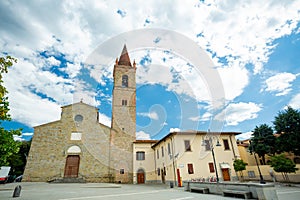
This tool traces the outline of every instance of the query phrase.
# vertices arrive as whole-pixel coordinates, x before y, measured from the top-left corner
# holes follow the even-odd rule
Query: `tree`
[[[10,56],[6,56],[6,58],[2,57],[0,57],[0,120],[10,120],[10,115],[8,114],[9,108],[8,96],[7,98],[6,95],[8,92],[4,86],[3,85],[3,78],[2,74],[4,73],[8,73],[8,68],[12,66],[14,62],[15,64],[17,61],[16,59]]]
[[[259,126],[256,126],[253,132],[253,138],[251,139],[251,143],[249,147],[251,153],[253,152],[257,153],[260,158],[262,158],[262,162],[264,165],[266,164],[265,159],[265,155],[267,154],[274,155],[276,150],[275,149],[276,138],[275,137],[273,134],[273,129],[269,126],[265,124],[263,124]]]
[[[14,141],[13,135],[19,135],[21,134],[21,130],[6,130],[2,127],[0,127],[0,166],[8,165],[9,163],[8,158],[19,151],[19,145],[18,143]],[[1,121],[6,120],[11,120],[9,113],[8,115],[9,110],[9,106],[8,97],[6,96],[8,92],[3,84],[3,73],[8,73],[8,68],[12,66],[17,61],[16,59],[9,56],[6,56],[6,58],[2,57],[0,57],[0,121],[1,119],[0,124],[1,126]]]
[[[16,176],[22,175],[25,169],[25,166],[27,161],[27,157],[30,149],[31,141],[24,141],[20,142],[16,142],[21,144],[20,145],[19,151],[15,154],[11,155],[8,159],[9,163],[11,167],[10,173]]]
[[[300,150],[299,146],[300,140],[300,114],[299,110],[296,110],[289,106],[283,111],[279,112],[277,116],[275,117],[275,121],[273,122],[275,131],[280,135],[277,140],[277,147],[279,152],[291,152],[295,154],[296,155],[300,155]]]
[[[246,168],[247,162],[246,164],[243,160],[239,159],[235,159],[233,164],[234,168],[235,171],[240,173],[241,178],[243,181],[243,170],[247,169]]]
[[[281,172],[283,177],[284,181],[289,182],[290,182],[288,177],[288,173],[295,173],[298,168],[296,168],[296,164],[291,160],[287,158],[286,158],[284,154],[279,154],[281,155],[272,156],[271,159],[271,167],[273,167],[274,171],[279,172]]]

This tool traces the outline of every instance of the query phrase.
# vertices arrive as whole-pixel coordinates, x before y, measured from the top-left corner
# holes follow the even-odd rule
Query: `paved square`
[[[110,200],[141,200],[139,199],[148,200],[168,200],[207,199],[211,200],[216,199],[220,200],[233,199],[229,197],[225,197],[218,195],[185,192],[182,188],[170,188],[165,185],[128,185],[124,184],[120,185],[113,184],[99,183],[75,184],[59,184],[37,183],[13,183],[4,185],[0,185],[0,200],[14,199],[15,200],[39,200],[43,199],[50,200],[95,200],[99,199]],[[276,188],[279,200],[296,200],[300,199],[300,187],[287,187],[278,185]],[[18,185],[22,186],[21,196],[17,198],[12,197],[14,189]]]

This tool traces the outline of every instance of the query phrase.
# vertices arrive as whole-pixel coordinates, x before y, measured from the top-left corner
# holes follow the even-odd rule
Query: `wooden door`
[[[162,168],[161,170],[161,173],[162,183],[165,184],[165,172]]]
[[[144,184],[145,182],[145,177],[144,172],[138,172],[137,175],[137,183],[140,184]]]
[[[79,166],[79,162],[80,160],[79,155],[69,155],[66,160],[65,170],[64,173],[64,177],[78,177]]]
[[[222,171],[223,177],[223,181],[230,181],[229,169],[227,168],[223,168]]]
[[[180,169],[177,169],[177,175],[178,187],[182,187],[182,184],[180,174]]]

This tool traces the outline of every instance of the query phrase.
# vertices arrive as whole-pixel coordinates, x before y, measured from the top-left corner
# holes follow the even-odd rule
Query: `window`
[[[185,150],[186,151],[191,151],[190,141],[188,140],[184,140]]]
[[[207,151],[211,150],[210,141],[209,140],[205,140],[205,150]]]
[[[164,157],[164,149],[165,148],[161,147],[162,157]]]
[[[214,165],[212,162],[211,163],[207,163],[209,164],[209,168],[210,172],[211,173],[215,172]]]
[[[224,146],[224,150],[230,150],[229,144],[227,139],[224,139],[223,142]]]
[[[159,177],[160,175],[160,168],[157,168],[157,173]]]
[[[79,114],[75,116],[74,120],[77,122],[82,122],[83,120],[83,116]]]
[[[300,164],[300,158],[299,157],[295,157],[294,159],[294,163],[299,164]]]
[[[127,106],[127,100],[122,100],[122,106]]]
[[[122,87],[128,87],[128,76],[127,75],[123,75],[122,78]]]
[[[193,168],[193,164],[187,164],[188,168],[188,173],[190,174],[194,174]]]
[[[251,178],[255,178],[255,172],[253,171],[248,171],[248,177]]]
[[[159,159],[159,150],[157,148],[157,159]]]
[[[168,143],[168,155],[172,154],[171,153],[170,143]]]
[[[136,160],[145,160],[145,152],[141,151],[137,151],[139,152],[136,152]]]
[[[120,169],[120,174],[124,174],[124,169]]]

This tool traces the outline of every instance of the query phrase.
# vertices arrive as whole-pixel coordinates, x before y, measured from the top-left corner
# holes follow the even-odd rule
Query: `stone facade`
[[[64,177],[67,157],[71,155],[78,155],[80,159],[79,162],[78,177],[83,178],[87,181],[94,182],[110,182],[109,178],[111,177],[109,167],[109,152],[110,128],[99,123],[98,120],[98,113],[97,109],[81,102],[71,105],[62,107],[61,119],[57,121],[35,127],[35,131],[24,175],[24,181],[50,181],[59,178]]]
[[[89,182],[109,182],[132,183],[133,177],[133,142],[135,141],[136,125],[136,92],[135,73],[136,71],[135,62],[132,67],[126,47],[124,46],[120,59],[116,61],[114,68],[114,80],[111,128],[104,125],[98,122],[98,109],[81,102],[62,107],[61,119],[57,121],[34,127],[34,134],[28,159],[24,174],[24,181],[50,181],[65,178],[80,178]]]
[[[132,154],[133,150],[133,143],[136,138],[136,82],[135,78],[136,74],[136,69],[135,62],[132,67],[127,51],[126,46],[124,46],[120,59],[116,61],[113,74],[114,80],[113,94],[112,109],[111,142],[110,153],[110,161],[111,167],[114,171],[114,181],[122,183],[132,183],[133,177],[133,158]]]

